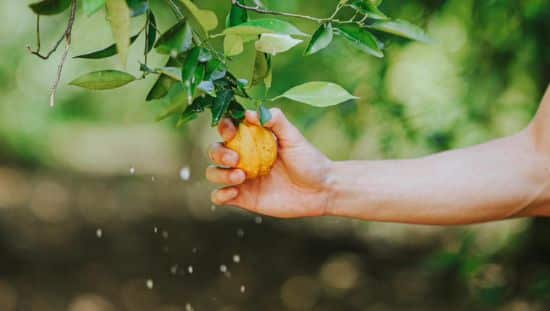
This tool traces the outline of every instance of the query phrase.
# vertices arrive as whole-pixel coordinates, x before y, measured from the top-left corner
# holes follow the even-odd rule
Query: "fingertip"
[[[256,125],[260,125],[260,123],[257,112],[256,111],[248,110],[247,110],[245,114],[246,121],[248,121],[248,122]]]
[[[220,122],[218,126],[218,131],[220,135],[223,139],[224,141],[228,141],[232,139],[235,135],[237,130],[233,122],[228,118],[224,118]]]
[[[228,201],[232,200],[237,197],[238,193],[238,189],[235,187],[225,187],[227,188],[223,188],[215,190],[211,193],[211,200],[214,204],[218,205],[222,205],[227,203]]]

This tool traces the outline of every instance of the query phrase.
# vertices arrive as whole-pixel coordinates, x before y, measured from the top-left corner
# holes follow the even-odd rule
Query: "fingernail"
[[[237,161],[237,157],[233,154],[232,153],[228,153],[223,156],[223,161],[225,165],[235,165]]]
[[[243,172],[239,170],[235,171],[231,174],[231,181],[236,183],[241,182],[244,178],[245,177]]]

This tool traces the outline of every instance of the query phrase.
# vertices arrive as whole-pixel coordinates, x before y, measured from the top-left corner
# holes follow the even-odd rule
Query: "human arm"
[[[472,147],[445,152],[417,159],[405,160],[332,162],[320,155],[281,114],[269,125],[287,129],[292,134],[293,152],[289,154],[283,145],[279,164],[266,179],[277,182],[268,183],[263,179],[243,182],[244,178],[230,187],[213,193],[213,202],[221,204],[231,204],[268,215],[283,217],[295,217],[328,215],[350,217],[368,220],[428,224],[462,224],[489,221],[521,216],[550,215],[548,183],[550,179],[550,91],[548,91],[534,120],[526,129],[517,134]],[[207,176],[211,181],[224,183],[224,174],[229,174],[235,170],[211,168]],[[306,151],[310,154],[315,154],[314,161],[305,161],[299,156]],[[229,151],[219,145],[212,153],[216,155]],[[275,131],[280,143],[288,137]],[[248,113],[247,118],[254,122],[255,115]],[[227,135],[231,137],[231,130],[225,130]],[[308,179],[307,183],[302,182],[301,178]]]

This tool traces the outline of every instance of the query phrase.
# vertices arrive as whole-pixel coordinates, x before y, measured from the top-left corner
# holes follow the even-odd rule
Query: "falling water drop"
[[[238,228],[236,233],[238,238],[243,238],[245,234],[244,230],[242,228]]]
[[[229,270],[228,269],[226,265],[222,264],[219,268],[220,272],[225,273]]]
[[[191,171],[190,173],[190,168],[188,166],[184,166],[180,171],[179,173],[181,180],[186,181],[188,181],[190,179]]]
[[[154,287],[154,283],[152,279],[148,279],[146,282],[146,285],[148,289],[152,289]]]
[[[254,220],[256,224],[261,224],[263,221],[262,217],[260,216],[256,216]]]
[[[240,287],[240,291],[241,293],[245,293],[246,289],[245,285],[241,285]]]
[[[189,265],[187,269],[189,274],[193,274],[194,270],[193,266],[191,265]]]
[[[168,237],[168,233],[165,229],[162,233],[162,237],[165,239],[169,238]]]
[[[154,234],[155,233],[158,233],[158,227],[155,226],[153,229]]]
[[[173,265],[170,269],[170,273],[174,275],[176,275],[178,271],[178,267],[179,268],[177,264]]]
[[[98,238],[102,238],[103,232],[101,228],[98,228],[96,231],[96,235]]]
[[[194,311],[194,310],[190,303],[187,303],[185,306],[185,311]]]
[[[233,262],[236,263],[240,263],[240,259],[241,261],[240,255],[236,254],[234,255],[233,256]]]
[[[129,172],[131,175],[134,175],[136,171],[135,167],[131,166],[133,167],[130,167]]]

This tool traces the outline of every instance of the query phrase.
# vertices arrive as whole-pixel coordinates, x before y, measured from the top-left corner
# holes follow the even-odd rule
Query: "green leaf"
[[[82,4],[84,12],[86,15],[90,16],[97,12],[100,9],[105,6],[105,0],[82,0]]]
[[[161,74],[149,92],[146,98],[146,101],[149,101],[162,98],[166,96],[171,88],[176,82],[176,80],[165,74]],[[163,68],[171,68],[179,64],[176,60],[171,57]]]
[[[195,71],[194,75],[191,82],[191,86],[190,90],[192,95],[194,95],[197,87],[203,80],[205,76],[205,72],[206,68],[205,64],[199,64]]]
[[[247,10],[241,8],[236,5],[232,5],[229,13],[226,20],[226,28],[236,26],[240,24],[244,23],[248,21],[248,15]]]
[[[147,40],[144,53],[147,54],[152,50],[155,44],[157,32],[157,26],[156,19],[154,13],[150,10],[149,9],[147,17],[147,21],[146,36]]]
[[[378,21],[373,24],[368,26],[369,28],[406,38],[426,43],[433,43],[432,39],[419,27],[408,22],[403,20],[390,20],[386,21]]]
[[[180,53],[187,51],[191,49],[193,45],[192,28],[185,22],[179,22],[173,26],[160,36],[158,40],[155,45],[156,51],[161,54],[168,54],[174,56]]]
[[[229,56],[234,56],[240,54],[244,51],[244,45],[243,41],[240,36],[236,35],[232,35],[230,34],[225,36],[224,41],[224,55]]]
[[[226,115],[228,115],[231,119],[235,121],[240,122],[245,119],[245,113],[246,111],[242,105],[235,101],[231,101],[231,102],[227,111]]]
[[[34,13],[40,15],[55,15],[61,13],[67,9],[71,5],[71,0],[44,0],[28,5]]]
[[[271,113],[269,109],[262,105],[259,105],[258,110],[258,112],[260,123],[263,126],[269,122],[272,118],[272,117]]]
[[[213,59],[207,63],[205,77],[206,80],[214,81],[225,77],[227,73],[227,69],[223,63],[223,62],[216,58]]]
[[[179,0],[184,14],[187,18],[193,29],[198,32],[199,36],[203,39],[207,37],[207,33],[217,27],[218,22],[216,14],[213,11],[200,9],[192,2],[189,0]]]
[[[211,126],[213,127],[218,125],[221,119],[227,110],[234,96],[234,92],[230,89],[223,89],[217,93],[217,97],[214,100],[211,109],[212,115],[212,119]]]
[[[182,113],[176,127],[180,127],[197,117],[199,113],[203,112],[206,108],[212,106],[213,98],[209,96],[202,96],[204,97],[199,97],[194,100],[192,104],[188,105],[184,112]]]
[[[359,0],[355,0],[349,5],[353,8],[358,12],[367,16],[372,19],[376,19],[383,20],[388,19],[388,18],[378,7],[380,0],[377,4],[376,2],[378,1]]]
[[[155,71],[160,74],[165,75],[172,79],[173,80],[180,81],[182,80],[181,75],[181,69],[176,67],[164,66],[166,67],[161,67],[156,69]]]
[[[99,71],[88,73],[77,78],[69,83],[71,85],[93,90],[104,90],[117,88],[125,85],[136,80],[134,76],[125,72],[114,70],[106,70],[102,71]]]
[[[245,35],[259,35],[263,33],[271,33],[292,35],[307,36],[307,34],[303,33],[297,28],[293,25],[285,21],[277,19],[271,18],[264,18],[249,21],[238,25],[233,27],[227,28],[224,30],[224,34]]]
[[[322,24],[316,31],[313,35],[305,51],[304,55],[311,55],[325,48],[332,42],[333,38],[333,30],[331,22],[326,24]]]
[[[266,76],[264,78],[264,83],[266,88],[269,89],[271,88],[272,84],[273,72],[272,59],[271,55],[266,55],[266,59],[268,68]]]
[[[255,85],[261,82],[268,76],[270,68],[268,58],[271,57],[267,54],[260,52],[256,52],[256,56],[254,64],[254,69],[253,74],[252,81],[251,85]]]
[[[173,103],[157,116],[155,120],[157,121],[161,121],[173,115],[178,113],[182,113],[185,105],[185,102],[177,101]]]
[[[191,80],[195,73],[195,71],[199,62],[198,61],[200,53],[201,48],[199,47],[194,47],[190,52],[187,58],[186,58],[181,71],[181,78],[183,83],[189,87],[191,86]]]
[[[285,52],[289,50],[293,47],[301,43],[303,40],[295,39],[288,35],[266,33],[261,35],[259,40],[255,42],[255,46],[256,50],[273,55],[280,53]]]
[[[131,16],[134,17],[142,15],[149,11],[149,5],[147,0],[126,0],[127,4],[131,11]]]
[[[235,96],[235,100],[242,106],[246,109],[251,110],[252,110],[256,109],[257,105],[256,100],[253,100],[255,99],[239,96]]]
[[[338,25],[336,28],[343,36],[361,50],[376,57],[382,58],[384,55],[380,47],[382,47],[375,36],[368,31],[354,24],[344,24],[342,25]]]
[[[103,49],[85,54],[84,54],[72,57],[74,58],[89,59],[100,59],[110,57],[117,54],[117,49],[116,44],[113,44]],[[138,33],[130,38],[130,44],[134,43],[137,38],[138,38],[140,34]]]
[[[106,0],[107,17],[110,23],[113,34],[116,44],[118,53],[123,67],[126,67],[130,43],[130,10],[125,0]]]
[[[293,100],[313,106],[318,107],[325,107],[339,104],[352,99],[356,99],[358,98],[352,95],[339,85],[329,82],[321,82],[317,81],[315,82],[308,82],[290,89],[283,94],[273,99],[274,100],[284,97]]]

